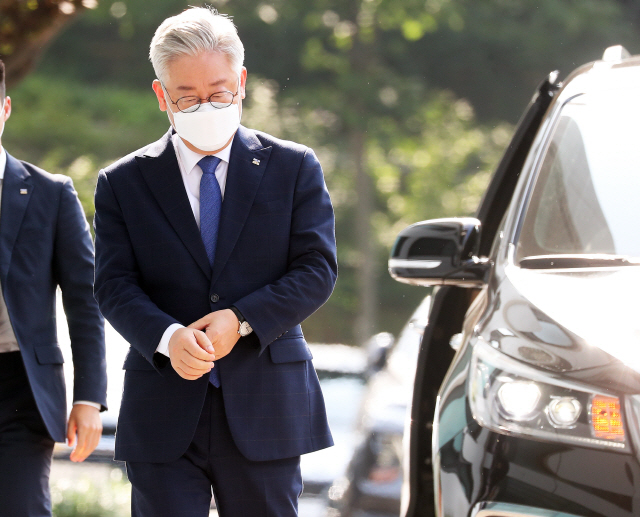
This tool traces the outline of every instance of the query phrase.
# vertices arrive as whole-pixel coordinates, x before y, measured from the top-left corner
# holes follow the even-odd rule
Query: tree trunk
[[[356,174],[357,203],[355,220],[356,242],[358,254],[357,287],[358,308],[355,324],[355,341],[360,345],[364,344],[375,331],[375,323],[377,318],[378,298],[376,267],[376,247],[371,225],[371,219],[374,209],[374,191],[372,181],[366,169],[365,134],[361,129],[354,129],[351,134],[351,146]]]
[[[6,81],[8,89],[14,86],[32,70],[40,56],[60,30],[82,10],[88,5],[96,6],[97,1],[87,3],[87,0],[34,0],[29,2],[22,0],[0,0],[0,59],[4,60],[6,71]]]

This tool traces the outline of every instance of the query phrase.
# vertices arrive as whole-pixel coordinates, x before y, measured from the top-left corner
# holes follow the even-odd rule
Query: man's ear
[[[152,82],[152,88],[158,100],[159,104],[159,109],[162,111],[167,111],[168,107],[167,101],[165,98],[165,94],[160,81],[157,79]]]
[[[4,101],[1,114],[3,119],[3,122],[6,122],[9,117],[10,117],[11,113],[11,98],[7,96]]]
[[[243,67],[240,76],[240,95],[243,100],[246,96],[246,89],[247,71],[245,67]]]

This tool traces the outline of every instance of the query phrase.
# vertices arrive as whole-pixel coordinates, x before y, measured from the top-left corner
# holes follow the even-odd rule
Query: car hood
[[[552,270],[531,270],[508,265],[504,270],[505,274],[496,287],[495,309],[486,328],[492,329],[490,338],[504,353],[537,366],[562,372],[590,369],[621,362],[636,372],[640,372],[640,298],[633,287],[640,285],[640,267],[600,268]]]
[[[519,292],[535,306],[570,332],[578,336],[591,346],[596,346],[640,373],[640,297],[633,287],[640,285],[640,267],[627,267],[570,271],[530,270],[513,267],[508,273],[509,278]]]

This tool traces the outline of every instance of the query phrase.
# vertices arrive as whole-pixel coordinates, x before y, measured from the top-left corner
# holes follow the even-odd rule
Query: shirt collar
[[[7,160],[7,154],[3,147],[1,145],[0,147],[0,179],[1,181],[4,177]]]
[[[173,137],[174,142],[176,142],[178,151],[185,169],[186,174],[190,174],[199,161],[205,156],[195,152],[188,148],[182,139],[175,133]],[[230,144],[222,150],[212,155],[219,158],[228,164],[229,163],[231,150],[233,143],[233,139]]]

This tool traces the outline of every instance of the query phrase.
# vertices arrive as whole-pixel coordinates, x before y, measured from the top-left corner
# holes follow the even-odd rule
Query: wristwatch
[[[228,307],[236,316],[239,322],[238,334],[243,337],[249,335],[253,330],[250,324],[245,319],[239,310],[234,306]]]

